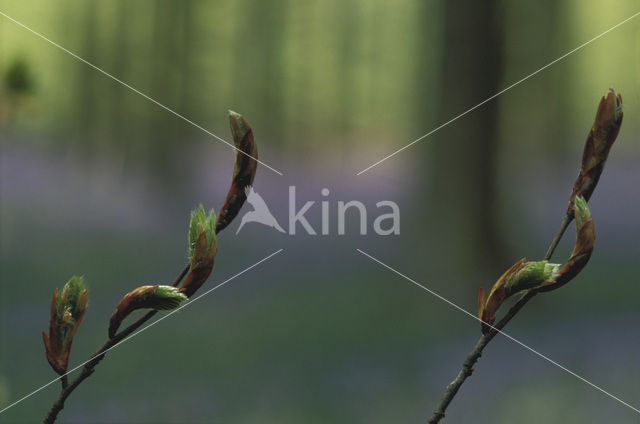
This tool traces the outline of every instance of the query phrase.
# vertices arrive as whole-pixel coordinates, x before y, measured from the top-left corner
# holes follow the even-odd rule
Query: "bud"
[[[190,220],[189,239],[189,256],[191,267],[200,262],[205,262],[212,261],[217,251],[215,225],[216,219],[214,211],[212,209],[207,217],[204,208],[201,204],[196,210],[192,211]]]
[[[492,325],[495,320],[496,312],[507,298],[523,290],[535,290],[539,292],[551,291],[567,283],[582,271],[589,260],[593,251],[595,238],[594,225],[586,200],[581,196],[576,196],[572,212],[575,216],[576,226],[576,241],[572,254],[566,263],[562,266],[545,261],[533,262],[526,262],[522,259],[512,266],[497,280],[487,298],[482,288],[479,290],[478,301],[478,316],[482,322],[482,327],[483,334],[487,332],[489,328],[487,324]]]
[[[189,251],[190,269],[181,284],[180,291],[189,297],[206,281],[212,270],[217,251],[216,232],[216,218],[213,209],[207,218],[202,204],[198,208],[191,213],[191,217],[189,233]]]
[[[482,326],[483,334],[490,328],[485,324],[493,325],[497,311],[506,299],[515,294],[521,291],[539,287],[552,278],[560,266],[559,264],[548,263],[547,261],[527,262],[526,263],[524,257],[511,267],[497,280],[487,298],[485,299],[484,289],[480,288],[478,299],[479,312],[478,317],[483,321]]]
[[[109,338],[113,338],[116,334],[117,330],[126,317],[134,311],[138,309],[171,310],[179,307],[188,298],[175,287],[163,285],[145,285],[137,288],[126,295],[122,299],[118,304],[110,320],[108,332]]]
[[[577,196],[582,196],[585,200],[589,200],[599,180],[610,150],[619,132],[623,118],[622,105],[622,99],[620,94],[616,94],[614,90],[610,88],[600,102],[594,122],[585,144],[580,172],[574,184],[567,211],[568,216],[573,216],[574,200]]]
[[[42,333],[44,343],[46,352],[46,358],[54,370],[61,375],[65,374],[67,370],[68,362],[73,339],[79,327],[84,315],[87,303],[87,291],[84,287],[82,277],[74,276],[65,284],[60,294],[56,288],[52,297],[50,309],[49,334]]]
[[[548,291],[553,290],[567,283],[580,273],[588,262],[594,249],[595,235],[594,223],[589,210],[585,199],[581,196],[577,196],[574,201],[574,205],[573,212],[575,216],[576,226],[576,241],[571,255],[567,262],[561,267],[550,281],[545,282],[540,291]]]
[[[229,115],[230,125],[235,147],[235,165],[231,185],[226,198],[221,209],[216,226],[216,233],[228,226],[237,215],[247,198],[245,191],[246,187],[252,185],[257,168],[257,163],[258,153],[251,128],[243,116],[235,112],[230,110]]]
[[[530,262],[526,263],[509,277],[505,283],[506,297],[508,297],[523,290],[527,290],[538,287],[551,279],[559,269],[560,265],[543,260],[544,261]]]

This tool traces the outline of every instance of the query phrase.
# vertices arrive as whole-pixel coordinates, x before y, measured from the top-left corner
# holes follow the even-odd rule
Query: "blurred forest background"
[[[356,173],[639,11],[639,1],[590,2],[354,1],[297,2],[289,0],[220,2],[118,1],[0,2],[0,11],[228,141],[227,108],[243,113],[253,127],[262,161],[284,173],[283,177],[260,165],[254,186],[286,229],[288,185],[297,186],[298,205],[316,200],[308,220],[319,229],[321,188],[329,188],[333,215],[338,200],[361,200],[368,205],[370,230],[378,200],[394,200],[402,210],[400,236],[358,236],[356,223],[348,222],[347,236],[287,236],[253,223],[236,235],[237,221],[220,235],[216,267],[207,286],[212,287],[281,247],[286,251],[115,350],[68,400],[61,422],[387,423],[424,422],[480,333],[478,323],[354,251],[361,248],[473,313],[478,287],[488,288],[519,257],[541,258],[559,225],[600,97],[610,85],[623,95],[625,119],[602,179],[590,203],[597,231],[596,251],[584,274],[561,290],[535,298],[505,331],[638,408],[640,404],[640,291],[637,274],[640,195],[640,18],[634,19],[360,176]],[[0,409],[55,377],[45,359],[40,332],[46,329],[50,294],[73,274],[84,274],[89,288],[89,309],[74,343],[70,364],[80,363],[106,339],[106,322],[120,296],[141,284],[171,281],[185,262],[188,212],[200,202],[217,210],[226,195],[235,155],[229,147],[0,15]],[[638,414],[506,339],[497,337],[452,405],[446,423],[638,422]],[[59,390],[54,384],[1,415],[0,422],[35,422],[43,416]],[[571,250],[574,235],[570,229],[553,260],[561,263]]]

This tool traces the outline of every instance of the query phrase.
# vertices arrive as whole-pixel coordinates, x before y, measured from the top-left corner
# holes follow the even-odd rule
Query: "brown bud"
[[[502,274],[494,284],[486,299],[485,298],[484,290],[480,289],[478,302],[479,304],[479,311],[478,315],[482,322],[482,332],[485,333],[489,328],[487,324],[492,325],[495,320],[496,312],[506,298],[506,293],[505,284],[509,277],[511,276],[519,269],[523,266],[525,259],[523,258],[516,263]]]
[[[560,265],[546,262],[548,261],[535,261],[525,262],[524,257],[511,267],[497,280],[485,301],[484,291],[480,289],[478,301],[479,305],[479,317],[482,321],[482,329],[485,334],[489,328],[487,324],[492,325],[495,320],[496,312],[506,299],[519,292],[539,287],[543,285],[555,275]]]
[[[110,338],[114,337],[118,328],[127,316],[134,311],[138,309],[170,310],[179,307],[187,298],[184,294],[180,293],[178,289],[172,286],[154,285],[145,285],[137,288],[126,295],[122,299],[118,304],[110,320],[108,333]]]
[[[62,375],[66,373],[73,339],[83,319],[87,303],[87,291],[84,287],[82,277],[73,276],[65,285],[60,293],[55,288],[50,305],[49,334],[42,333],[43,340],[45,347],[46,358],[52,367],[58,374]]]
[[[245,188],[252,185],[257,168],[258,151],[251,128],[243,116],[233,111],[229,111],[229,117],[232,135],[236,149],[235,154],[235,164],[231,184],[227,196],[219,213],[216,225],[216,233],[228,226],[237,215],[246,200],[247,196],[245,192]]]
[[[620,130],[623,117],[622,106],[622,99],[620,94],[616,95],[614,90],[610,88],[600,101],[594,123],[588,135],[584,149],[580,172],[576,180],[570,197],[567,215],[573,217],[574,198],[581,195],[588,202],[598,182],[605,165],[609,152]]]
[[[191,297],[204,283],[208,278],[212,271],[213,267],[213,262],[208,263],[204,263],[191,267],[189,271],[185,277],[180,287],[180,291],[186,295],[187,297]]]

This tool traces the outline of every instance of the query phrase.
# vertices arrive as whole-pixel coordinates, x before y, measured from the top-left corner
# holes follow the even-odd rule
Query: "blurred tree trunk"
[[[96,119],[95,112],[96,78],[95,70],[88,66],[82,64],[76,66],[78,74],[78,80],[76,96],[77,100],[75,117],[77,118],[77,126],[80,137],[74,141],[89,150],[95,148],[95,125]],[[91,63],[95,63],[97,55],[96,50],[96,35],[98,23],[96,17],[96,4],[93,2],[89,2],[84,5],[84,15],[83,40],[81,44],[81,52],[80,56]]]
[[[263,126],[265,133],[285,133],[281,123],[285,121],[283,75],[285,68],[283,49],[286,43],[285,36],[288,22],[286,20],[288,16],[285,12],[289,9],[289,0],[258,1],[249,5],[244,2],[239,3],[239,20],[234,29],[233,83],[235,95],[233,100],[239,103],[228,106],[234,109],[248,107],[252,109],[236,111],[247,115],[258,113],[268,117]]]
[[[189,117],[188,106],[189,74],[189,47],[185,42],[190,39],[192,25],[190,21],[192,1],[179,2],[159,1],[153,5],[153,29],[151,45],[150,76],[151,83],[150,96],[183,116]],[[179,167],[174,155],[183,147],[184,137],[193,132],[189,124],[164,110],[153,107],[149,124],[148,143],[147,153],[151,168],[157,170],[159,177],[166,177],[165,184],[173,181],[174,171]]]
[[[428,207],[433,210],[438,228],[446,234],[445,248],[459,263],[474,266],[485,265],[484,270],[494,266],[505,267],[505,255],[501,239],[501,228],[496,217],[498,206],[496,178],[498,123],[498,100],[492,100],[439,131],[433,140],[431,170],[432,203]],[[438,123],[444,123],[478,103],[500,91],[503,65],[503,19],[500,2],[495,0],[483,2],[467,0],[444,1],[444,18],[440,96],[438,104]]]
[[[117,147],[120,153],[119,157],[120,171],[122,172],[124,165],[131,154],[136,152],[139,147],[133,135],[134,124],[131,118],[133,116],[130,112],[128,98],[134,94],[122,86],[113,86],[106,94],[109,100],[110,128],[112,138],[111,143]],[[127,41],[130,37],[128,30],[129,26],[128,14],[126,8],[127,0],[118,0],[116,4],[116,15],[113,55],[112,60],[113,65],[112,69],[113,75],[122,80],[127,81],[125,74],[127,67],[128,60],[131,56]]]

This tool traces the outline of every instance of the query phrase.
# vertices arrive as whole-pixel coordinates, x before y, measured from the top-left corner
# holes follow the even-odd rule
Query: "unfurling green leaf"
[[[190,267],[180,286],[180,291],[189,297],[195,293],[204,283],[212,271],[217,250],[216,231],[216,217],[212,210],[207,218],[202,204],[197,209],[192,212],[189,233],[189,247]]]
[[[482,328],[484,333],[489,328],[486,324],[493,325],[497,311],[506,299],[515,294],[522,291],[540,287],[546,282],[553,278],[560,265],[546,262],[548,261],[526,262],[524,258],[511,267],[497,280],[488,296],[485,300],[484,290],[480,289],[478,301],[479,307],[478,315],[482,322]]]
[[[574,200],[573,212],[576,220],[576,241],[572,254],[566,263],[562,266],[545,261],[531,262],[526,262],[522,259],[512,266],[497,280],[488,296],[485,297],[484,291],[480,289],[478,300],[478,316],[482,321],[482,329],[485,333],[494,322],[497,311],[507,298],[524,290],[535,290],[542,292],[553,290],[567,283],[577,275],[586,265],[593,251],[595,237],[593,221],[585,199],[581,196],[577,196]]]
[[[87,303],[87,291],[84,286],[82,277],[73,276],[65,285],[60,293],[55,288],[52,298],[50,307],[49,334],[42,333],[47,359],[54,370],[61,375],[66,373],[70,352],[72,345],[73,339],[83,319]]]
[[[126,317],[134,311],[140,309],[171,310],[177,308],[187,300],[187,296],[181,293],[176,287],[161,285],[145,285],[137,288],[126,295],[122,299],[118,304],[110,320],[108,333],[110,338],[114,337],[119,327]]]
[[[216,246],[216,234],[215,229],[216,217],[213,210],[210,211],[209,216],[206,215],[204,208],[201,204],[199,207],[192,211],[191,215],[189,231],[189,257],[192,267],[196,262],[210,258],[212,254],[215,256]]]

